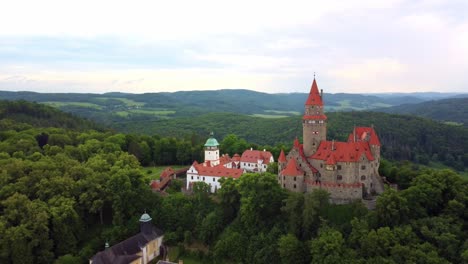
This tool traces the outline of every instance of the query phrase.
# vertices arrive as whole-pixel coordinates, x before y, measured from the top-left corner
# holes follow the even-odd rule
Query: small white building
[[[245,150],[240,159],[240,167],[243,171],[248,172],[252,172],[259,173],[266,172],[267,167],[270,163],[274,162],[274,159],[272,153],[264,149],[263,151],[250,149],[251,150]]]
[[[239,162],[239,155],[235,155],[233,160],[226,154],[220,157],[219,144],[214,137],[213,132],[211,132],[210,137],[206,142],[204,146],[205,162],[200,164],[195,161],[187,172],[186,188],[190,190],[194,182],[204,182],[211,186],[211,192],[213,193],[217,191],[221,186],[219,182],[220,178],[239,178],[242,174],[243,170],[238,168]]]
[[[239,178],[242,174],[244,170],[238,169],[227,168],[220,164],[214,167],[209,167],[204,164],[199,164],[195,161],[187,172],[187,189],[191,189],[194,182],[204,182],[209,185],[211,189],[210,189],[213,194],[221,187],[219,180],[222,178]]]

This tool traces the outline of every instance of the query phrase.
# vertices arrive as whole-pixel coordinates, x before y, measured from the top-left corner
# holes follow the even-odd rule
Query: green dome
[[[140,220],[138,221],[143,222],[148,222],[152,220],[152,218],[146,213],[144,213],[140,218]]]
[[[215,147],[219,146],[219,145],[218,141],[214,138],[214,134],[212,131],[210,134],[210,137],[206,142],[204,146],[207,147]]]

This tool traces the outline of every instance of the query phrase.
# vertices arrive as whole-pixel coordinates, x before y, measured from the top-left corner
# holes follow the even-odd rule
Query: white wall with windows
[[[221,183],[220,185],[219,180],[224,177],[211,176],[207,176],[189,173],[187,173],[187,184],[186,188],[189,189],[189,187],[192,183],[199,182],[204,182],[209,185],[210,185],[210,189],[211,193],[214,193],[221,188]]]

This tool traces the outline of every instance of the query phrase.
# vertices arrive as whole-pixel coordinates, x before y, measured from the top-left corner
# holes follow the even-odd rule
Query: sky
[[[64,0],[16,0],[3,2],[0,9],[0,90],[13,91],[103,93],[115,91],[133,93],[166,92],[187,90],[247,89],[271,93],[308,92],[315,74],[319,87],[327,93],[440,92],[468,92],[468,0],[338,0],[316,1],[312,0],[264,1],[248,0],[224,1],[220,0],[172,1]]]

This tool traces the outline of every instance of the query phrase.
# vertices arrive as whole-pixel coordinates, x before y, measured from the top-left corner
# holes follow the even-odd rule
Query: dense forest
[[[390,114],[369,112],[333,112],[327,113],[328,121],[328,139],[347,140],[348,136],[353,130],[353,126],[367,126],[374,125],[383,146],[381,155],[391,160],[407,160],[426,165],[430,162],[440,162],[461,171],[468,166],[468,128],[453,126],[430,120],[413,116],[406,116]],[[231,133],[250,142],[260,145],[266,145],[275,146],[281,144],[287,149],[291,146],[295,137],[302,138],[302,125],[301,116],[275,119],[268,119],[228,113],[213,113],[194,117],[163,120],[155,122],[142,122],[136,121],[123,124],[118,129],[131,133],[154,134],[165,136],[173,135],[179,137],[185,137],[193,133],[201,135],[208,135],[210,130],[214,130],[219,139]]]
[[[395,107],[390,107],[386,108],[376,109],[376,111],[380,111],[389,113],[404,114],[410,114],[441,121],[457,123],[468,127],[468,97],[464,98],[457,98],[429,101],[416,104],[405,104]]]
[[[137,232],[139,215],[146,209],[156,225],[165,231],[165,243],[178,252],[180,258],[195,258],[201,263],[468,263],[468,182],[452,171],[429,169],[410,162],[383,161],[379,172],[401,187],[400,192],[389,188],[377,199],[376,210],[370,212],[360,203],[345,205],[328,204],[328,193],[320,191],[306,194],[290,193],[280,188],[273,174],[246,174],[237,180],[226,180],[217,194],[211,196],[206,185],[200,183],[195,186],[193,195],[184,195],[179,191],[180,182],[176,181],[170,188],[168,196],[161,196],[151,192],[148,185],[149,179],[140,169],[142,164],[182,164],[201,157],[202,144],[206,138],[195,133],[179,138],[126,134],[94,129],[88,122],[72,116],[62,116],[71,124],[66,126],[57,121],[62,115],[40,105],[19,102],[17,108],[1,119],[0,138],[0,263],[87,263],[89,258],[103,247],[105,241],[114,244]],[[253,145],[231,133],[221,139],[222,148],[232,154]],[[338,115],[334,124],[330,120],[330,131],[336,136],[350,132]]]

